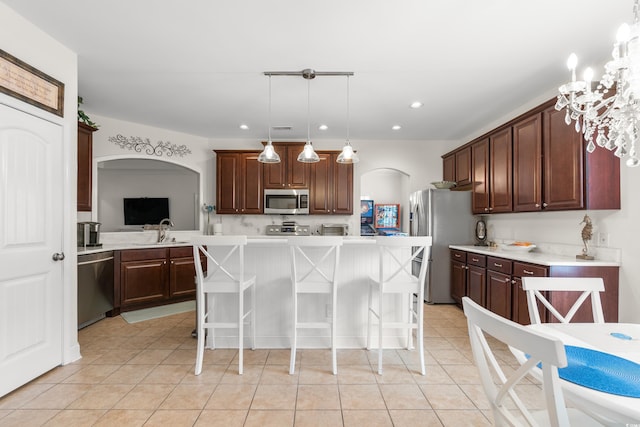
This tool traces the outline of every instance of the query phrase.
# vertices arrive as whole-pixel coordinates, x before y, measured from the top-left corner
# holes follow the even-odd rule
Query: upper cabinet
[[[443,156],[443,181],[449,181],[456,182],[458,187],[471,184],[472,180],[472,160],[471,147],[465,147],[447,155]]]
[[[92,164],[93,160],[92,151],[92,135],[97,129],[78,121],[77,150],[77,211],[92,211]]]
[[[257,161],[260,152],[244,150],[216,150],[216,214],[260,214],[264,212],[263,200],[265,188],[302,188],[309,189],[310,199],[310,214],[353,215],[353,164],[340,164],[336,162],[340,151],[318,151],[320,162],[311,164],[298,162],[297,157],[305,143],[272,143],[280,156],[282,163],[264,164]]]
[[[304,147],[304,143],[273,142],[274,149],[280,157],[281,163],[275,163],[265,164],[264,169],[264,188],[273,189],[286,189],[309,188],[309,164],[296,161],[297,157]]]
[[[353,164],[341,164],[336,162],[338,156],[341,152],[326,152],[318,151],[317,153],[320,158],[319,162],[311,164],[310,169],[310,214],[332,214],[351,215],[353,212]]]
[[[513,208],[514,212],[538,211],[542,209],[542,114],[537,113],[520,121],[513,125]]]
[[[586,144],[582,136],[564,122],[564,113],[554,110],[554,99],[518,117],[495,130],[443,156],[443,179],[448,180],[453,176],[460,179],[458,159],[465,159],[467,150],[471,152],[472,210],[474,214],[509,212],[526,212],[548,210],[598,209],[620,209],[620,160],[607,150],[599,149],[592,153],[586,153]]]
[[[216,150],[216,213],[221,214],[263,214],[263,164],[257,161],[260,152],[248,151]]]

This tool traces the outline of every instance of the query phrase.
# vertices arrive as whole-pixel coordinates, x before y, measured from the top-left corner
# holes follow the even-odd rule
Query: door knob
[[[52,259],[55,261],[60,261],[64,260],[65,256],[64,253],[55,253],[52,255]]]

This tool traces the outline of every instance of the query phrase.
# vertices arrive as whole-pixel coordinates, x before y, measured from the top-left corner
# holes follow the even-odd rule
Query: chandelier
[[[597,147],[603,147],[611,151],[619,158],[627,157],[626,166],[635,167],[640,165],[636,148],[640,134],[640,23],[639,0],[634,1],[634,23],[630,26],[625,23],[619,28],[612,52],[612,60],[606,63],[604,75],[594,89],[592,85],[593,71],[588,67],[584,72],[584,80],[576,80],[577,57],[572,53],[566,63],[571,73],[571,81],[561,86],[555,108],[559,111],[566,107],[565,121],[569,126],[574,120],[576,132],[582,132],[587,145],[587,152],[592,153]]]

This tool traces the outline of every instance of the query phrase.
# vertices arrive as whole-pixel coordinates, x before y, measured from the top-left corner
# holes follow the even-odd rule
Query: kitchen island
[[[286,237],[274,236],[248,236],[248,244],[245,251],[246,274],[256,274],[256,316],[256,348],[289,348],[293,321],[289,255]],[[338,283],[337,324],[336,340],[338,348],[363,348],[366,344],[368,281],[369,276],[378,273],[378,252],[373,237],[345,236],[341,251]],[[91,253],[112,250],[116,253],[134,255],[143,251],[180,250],[190,249],[189,235],[174,233],[176,241],[157,244],[141,233],[112,233],[120,236],[108,236],[102,248],[79,249],[78,253]],[[323,348],[329,345],[329,336],[325,330],[305,330],[299,337],[300,348]],[[326,304],[319,303],[315,295],[314,300],[307,303],[302,298],[300,311],[305,318],[325,320],[329,313]],[[216,346],[231,348],[237,346],[237,331],[230,329],[216,331]],[[385,332],[384,347],[403,347],[406,335],[405,331],[390,329]],[[222,296],[218,303],[218,315],[225,318],[235,316],[234,296]],[[401,299],[390,300],[388,315],[401,317]],[[116,277],[116,295],[122,295],[122,277]],[[116,276],[125,274],[121,266],[115,265]],[[377,345],[377,340],[373,336],[373,346]],[[172,258],[167,258],[170,269]]]

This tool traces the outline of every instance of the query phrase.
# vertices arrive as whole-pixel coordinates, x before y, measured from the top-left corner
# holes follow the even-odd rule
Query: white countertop
[[[449,248],[491,256],[492,256],[546,266],[578,266],[583,267],[587,266],[602,267],[617,267],[621,264],[615,261],[597,260],[579,260],[569,256],[543,252],[538,252],[536,248],[530,252],[519,252],[507,251],[497,248],[468,245],[450,245]]]
[[[152,242],[128,242],[106,243],[99,247],[88,247],[86,248],[78,247],[77,251],[78,255],[98,253],[106,251],[119,250],[144,249],[160,248],[186,246],[190,246],[192,244],[186,239],[181,240],[164,242],[160,244]],[[258,245],[284,245],[288,242],[286,236],[247,236],[249,246]],[[375,244],[375,239],[371,237],[361,236],[344,236],[344,245],[350,245]]]

